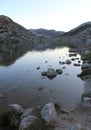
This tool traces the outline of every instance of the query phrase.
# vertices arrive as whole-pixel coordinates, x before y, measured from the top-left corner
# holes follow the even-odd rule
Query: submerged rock
[[[57,74],[62,74],[62,69],[56,69]]]
[[[75,56],[76,58],[77,54],[78,53],[71,53],[70,52],[69,57]]]
[[[43,76],[47,76],[47,72],[46,71],[42,71],[44,72],[41,72],[42,77]]]
[[[40,69],[40,66],[39,66],[35,69]]]
[[[75,58],[71,58],[72,62],[73,61],[77,60]]]
[[[55,77],[57,75],[56,71],[52,68],[48,68],[47,71],[47,77]]]
[[[74,63],[74,66],[80,66],[82,65],[78,63]]]
[[[57,76],[57,72],[52,68],[48,68],[47,71],[41,72],[42,77],[43,76],[46,76],[50,79],[52,79]]]
[[[77,52],[79,51],[75,48],[72,48],[68,51],[71,52]]]
[[[66,64],[71,64],[71,61],[70,60],[66,60]]]

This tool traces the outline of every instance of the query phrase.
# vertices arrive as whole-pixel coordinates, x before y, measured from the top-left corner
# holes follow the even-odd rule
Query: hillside
[[[62,35],[64,43],[65,42],[69,42],[75,44],[77,46],[83,45],[84,46],[91,46],[91,22],[88,22],[84,23],[77,27],[73,29],[68,32],[67,32]]]
[[[0,15],[0,43],[8,43],[23,42],[28,41],[32,39],[33,35],[31,32],[20,25],[14,22],[13,20],[6,16]]]

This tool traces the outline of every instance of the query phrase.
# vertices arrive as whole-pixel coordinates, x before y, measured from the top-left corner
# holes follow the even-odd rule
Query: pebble
[[[39,66],[35,69],[40,69],[40,66]]]

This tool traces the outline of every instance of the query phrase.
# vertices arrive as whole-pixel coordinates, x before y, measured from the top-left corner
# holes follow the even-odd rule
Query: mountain
[[[89,31],[91,31],[91,22],[88,22],[84,23],[73,29],[66,33],[64,34],[67,34],[71,36],[75,36],[82,35],[84,33],[85,34]]]
[[[64,32],[61,31],[49,30],[41,28],[39,29],[30,29],[30,30],[33,34],[37,34],[35,35],[41,37],[42,36],[48,38],[53,38],[58,36],[64,33]]]
[[[77,27],[73,29],[68,32],[64,33],[63,36],[65,38],[66,42],[69,42],[75,44],[77,46],[81,45],[86,46],[91,46],[91,22],[88,22],[84,23]]]
[[[0,43],[5,43],[5,44],[9,43],[13,43],[11,44],[18,42],[16,43],[24,42],[32,40],[33,35],[32,32],[31,32],[20,25],[14,22],[13,20],[6,16],[2,15],[0,15]]]

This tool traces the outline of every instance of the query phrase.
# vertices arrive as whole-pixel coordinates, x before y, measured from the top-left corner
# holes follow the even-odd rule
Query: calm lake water
[[[51,102],[58,103],[65,108],[69,109],[74,107],[81,99],[81,95],[83,91],[83,85],[84,87],[83,81],[79,78],[77,76],[81,71],[81,67],[77,66],[79,67],[73,65],[74,63],[78,63],[78,60],[72,61],[72,64],[68,65],[67,64],[61,65],[60,66],[59,61],[65,61],[66,59],[70,59],[73,57],[69,57],[69,48],[59,48],[52,50],[48,49],[44,51],[29,51],[24,55],[16,60],[14,63],[9,66],[5,66],[1,65],[0,68],[0,93],[4,94],[5,98],[0,98],[0,111],[4,110],[8,108],[8,104],[14,103],[18,103],[25,107],[35,106],[47,103],[47,102]],[[63,73],[61,75],[57,75],[53,80],[50,80],[46,77],[42,77],[41,74],[42,71],[46,71],[46,69],[51,67],[55,69],[61,68],[63,69]],[[80,55],[78,53],[77,57],[80,59]],[[39,65],[41,69],[36,69]],[[62,68],[65,67],[65,69]]]

